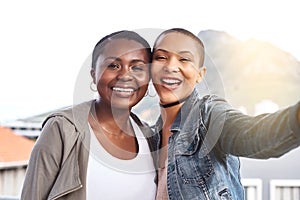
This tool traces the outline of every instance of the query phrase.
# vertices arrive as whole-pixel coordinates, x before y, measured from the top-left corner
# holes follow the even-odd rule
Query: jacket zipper
[[[75,191],[83,187],[84,186],[80,185],[79,186],[69,190],[51,199],[52,200],[58,199],[59,198],[67,194]]]
[[[207,200],[210,200],[210,197],[208,196],[208,192],[205,190],[204,189],[204,193]]]

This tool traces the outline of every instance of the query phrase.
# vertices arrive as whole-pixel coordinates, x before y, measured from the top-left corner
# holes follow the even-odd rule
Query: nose
[[[125,81],[129,81],[133,79],[133,77],[129,69],[129,67],[123,67],[119,72],[117,78],[118,80]]]
[[[170,59],[169,62],[167,62],[163,69],[165,72],[174,73],[176,73],[180,71],[179,67],[179,63],[177,59],[173,57],[173,58]]]

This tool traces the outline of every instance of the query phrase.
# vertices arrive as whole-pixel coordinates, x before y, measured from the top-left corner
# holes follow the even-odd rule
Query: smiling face
[[[201,81],[204,77],[206,69],[205,67],[199,66],[200,60],[203,56],[199,50],[199,46],[194,39],[182,33],[176,32],[171,32],[162,35],[156,42],[154,49],[151,70],[152,80],[155,88],[160,98],[161,104],[166,104],[174,102],[185,98],[191,94],[197,82]]]
[[[149,79],[149,58],[146,50],[144,46],[134,40],[122,39],[113,39],[106,44],[104,49],[97,59],[96,66],[91,71],[94,83],[97,85],[98,92],[101,98],[101,102],[106,104],[108,106],[127,109],[132,107],[140,101],[144,96],[147,90]]]

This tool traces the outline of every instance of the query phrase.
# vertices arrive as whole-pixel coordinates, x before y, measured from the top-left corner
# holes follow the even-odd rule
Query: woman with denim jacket
[[[44,123],[42,132],[36,143],[31,155],[22,192],[21,199],[28,200],[60,199],[81,200],[87,199],[91,200],[96,199],[147,199],[151,200],[155,198],[156,190],[155,178],[156,174],[147,139],[152,130],[145,125],[131,112],[131,108],[141,100],[146,93],[150,78],[149,73],[149,64],[151,60],[151,49],[146,40],[136,33],[131,31],[119,31],[111,34],[101,39],[96,45],[93,52],[91,74],[94,86],[99,95],[96,99],[56,112],[47,118]]]
[[[154,45],[151,74],[154,86],[160,98],[161,114],[155,126],[155,130],[157,134],[155,145],[159,149],[157,162],[158,170],[158,190],[156,199],[180,199],[187,200],[192,199],[207,200],[232,199],[239,200],[244,199],[244,193],[240,178],[240,164],[238,156],[254,158],[263,158],[278,157],[300,145],[300,103],[281,110],[272,114],[263,114],[255,117],[246,115],[233,108],[223,99],[214,95],[200,97],[195,88],[196,84],[203,80],[207,68],[203,67],[204,58],[204,46],[200,39],[186,29],[168,29],[159,35]]]

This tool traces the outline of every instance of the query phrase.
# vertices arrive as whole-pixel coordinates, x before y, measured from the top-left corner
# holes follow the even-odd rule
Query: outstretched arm
[[[263,158],[278,157],[295,148],[300,145],[300,102],[284,109],[282,109],[274,113],[267,114],[263,114],[256,116],[251,116],[245,115],[233,108],[225,101],[220,98],[213,98],[209,101],[212,108],[210,115],[210,123],[216,122],[212,126],[208,125],[208,129],[217,130],[212,133],[207,135],[212,135],[219,130],[222,130],[221,134],[216,136],[218,139],[220,147],[223,151],[234,155],[255,158]]]

